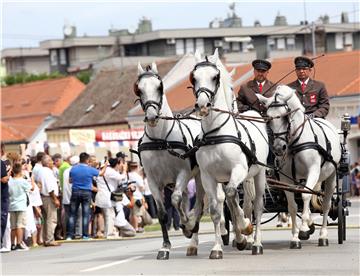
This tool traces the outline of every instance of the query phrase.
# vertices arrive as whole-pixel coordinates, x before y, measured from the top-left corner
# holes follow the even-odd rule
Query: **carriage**
[[[341,143],[336,129],[325,121],[310,120],[306,117],[302,106],[290,88],[282,86],[276,95],[270,99],[262,97],[265,105],[279,115],[271,117],[270,126],[282,120],[288,128],[274,134],[279,148],[274,147],[278,156],[287,151],[286,143],[293,138],[290,134],[299,130],[310,129],[316,138],[315,142],[300,143],[314,159],[313,164],[302,163],[297,172],[301,179],[288,177],[290,165],[285,162],[284,171],[271,167],[274,173],[280,174],[280,180],[266,179],[266,160],[269,150],[269,140],[266,126],[257,112],[251,111],[239,115],[233,108],[234,98],[232,91],[231,75],[221,63],[216,50],[211,60],[201,60],[200,54],[194,54],[197,63],[190,75],[190,79],[196,100],[195,108],[200,116],[201,127],[197,124],[195,132],[180,120],[185,119],[193,119],[186,115],[173,116],[163,92],[163,85],[155,64],[143,71],[140,65],[138,71],[139,77],[133,89],[138,97],[145,113],[146,128],[144,137],[139,142],[139,154],[148,177],[150,188],[160,209],[159,218],[162,227],[164,242],[158,254],[158,259],[168,259],[171,246],[165,226],[166,220],[162,206],[161,191],[169,180],[176,182],[172,201],[174,206],[179,210],[185,236],[192,238],[187,255],[197,255],[199,221],[202,215],[203,187],[209,199],[210,213],[215,229],[215,243],[210,255],[210,259],[222,259],[222,243],[227,243],[223,226],[223,199],[221,195],[225,193],[234,227],[235,237],[233,244],[240,250],[244,250],[248,244],[246,235],[251,239],[252,255],[264,254],[261,240],[261,218],[263,211],[276,213],[289,211],[293,222],[290,248],[296,249],[301,248],[300,239],[308,239],[315,228],[309,212],[321,212],[314,205],[310,206],[311,193],[314,201],[321,204],[324,213],[319,238],[319,246],[327,246],[327,216],[338,221],[338,242],[342,243],[346,238],[346,219],[348,202],[340,180],[348,173],[348,153],[346,149],[346,139],[350,126],[348,118],[344,118],[342,125],[343,142]],[[180,196],[187,196],[184,192],[188,178],[193,175],[190,170],[191,163],[187,157],[196,156],[200,172],[196,174],[200,197],[197,198],[194,218],[187,217],[185,202]],[[254,197],[250,199],[250,192],[245,190],[237,196],[238,183],[254,178]],[[298,211],[302,211],[302,225],[297,229],[296,216]],[[255,237],[251,235],[253,230],[251,218],[253,212],[256,226]],[[314,189],[317,183],[324,183],[324,191]],[[296,141],[307,139],[306,135],[293,139],[289,147]],[[324,133],[318,142],[314,129]],[[302,121],[299,127],[293,124],[295,116]],[[295,184],[285,184],[284,176],[291,179]],[[189,144],[183,129],[186,129],[188,138],[192,137]],[[252,137],[257,136],[261,137],[255,143]],[[219,182],[224,185],[219,190]],[[326,135],[324,128],[331,133]],[[265,189],[267,181],[270,188]],[[198,139],[192,139],[195,133]],[[287,207],[284,193],[287,198]],[[155,157],[159,162],[154,162]]]
[[[276,176],[283,172],[277,170],[276,166],[272,166],[267,172],[268,176],[267,181],[268,185],[264,197],[264,213],[275,213],[271,218],[264,221],[260,224],[268,223],[280,215],[280,213],[288,213],[287,200],[284,192],[287,191],[294,193],[295,200],[298,207],[298,212],[303,212],[303,201],[301,197],[301,193],[307,193],[312,195],[310,209],[312,213],[318,213],[322,216],[322,207],[324,192],[324,187],[320,185],[320,190],[316,191],[308,188],[305,184],[305,178],[298,181],[292,177],[285,175],[288,181],[284,182],[279,181]],[[349,185],[342,180],[349,175],[349,153],[346,144],[346,139],[351,127],[349,114],[344,114],[341,121],[341,131],[339,134],[343,139],[341,143],[341,158],[337,170],[336,185],[335,190],[331,198],[331,206],[329,212],[329,217],[334,221],[327,224],[330,226],[337,226],[338,236],[338,243],[341,244],[346,240],[346,218],[349,214],[348,208],[352,203],[346,198],[346,194],[349,193]],[[224,210],[226,222],[227,234],[222,236],[224,245],[229,245],[229,226],[230,214],[225,203]],[[239,204],[243,207],[244,201],[244,190],[242,184],[238,188],[238,192],[240,200]],[[322,225],[314,223],[310,230],[311,235],[314,231],[316,226]],[[295,183],[290,185],[289,181]]]

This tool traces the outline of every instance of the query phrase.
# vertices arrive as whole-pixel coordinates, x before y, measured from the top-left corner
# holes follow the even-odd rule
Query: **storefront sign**
[[[72,143],[75,145],[82,145],[87,143],[91,143],[95,142],[95,131],[92,129],[70,129],[69,132],[70,143]]]
[[[96,141],[126,141],[139,140],[142,136],[145,130],[141,129],[132,129],[130,130],[97,130],[96,133]]]

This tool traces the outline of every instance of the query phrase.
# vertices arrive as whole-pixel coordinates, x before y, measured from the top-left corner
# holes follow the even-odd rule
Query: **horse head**
[[[230,84],[227,86],[231,86],[231,74],[227,72],[225,68],[222,64],[218,54],[218,50],[216,49],[213,55],[202,59],[200,53],[196,50],[195,56],[196,64],[194,68],[190,74],[190,81],[193,87],[194,94],[196,98],[195,108],[199,111],[199,116],[208,116],[210,109],[210,107],[214,105],[214,101],[219,89],[219,88],[223,89],[222,83],[225,79]]]
[[[163,97],[163,83],[161,78],[158,74],[157,65],[153,62],[151,66],[147,66],[145,70],[142,67],[140,63],[138,63],[138,78],[134,85],[134,92],[139,98],[140,103],[145,115],[144,121],[147,122],[150,127],[154,127],[157,125],[161,112]]]
[[[291,122],[290,116],[292,112],[293,106],[293,101],[299,100],[295,94],[295,90],[285,85],[278,85],[272,97],[266,98],[260,94],[256,94],[259,100],[266,106],[267,110],[267,114],[271,119],[269,124],[274,138],[273,141],[273,147],[274,151],[277,156],[283,156],[286,152],[288,147]]]

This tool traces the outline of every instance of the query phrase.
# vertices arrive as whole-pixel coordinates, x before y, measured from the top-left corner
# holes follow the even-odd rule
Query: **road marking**
[[[133,261],[139,259],[143,258],[145,256],[138,256],[129,258],[119,261],[118,261],[107,264],[102,265],[90,268],[79,271],[81,272],[87,272],[94,271],[109,267],[125,263]]]

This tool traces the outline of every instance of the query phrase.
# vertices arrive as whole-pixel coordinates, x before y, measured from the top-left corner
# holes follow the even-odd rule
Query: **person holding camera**
[[[135,182],[129,186],[130,190],[131,211],[130,212],[130,223],[138,233],[141,233],[145,230],[141,227],[139,227],[139,222],[141,222],[144,217],[144,211],[146,212],[144,205],[145,200],[143,194],[145,188],[142,176],[139,174],[139,170],[138,163],[130,161],[132,162],[128,162],[128,182]]]
[[[114,206],[115,208],[115,203],[112,199],[111,193],[115,191],[126,180],[125,175],[119,174],[120,162],[118,158],[111,158],[108,160],[109,166],[106,170],[104,176],[98,176],[97,180],[98,190],[95,199],[95,205],[101,208],[104,218],[105,222],[105,226],[104,233],[106,238],[110,238],[115,237],[114,228],[115,217],[115,213]]]

